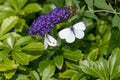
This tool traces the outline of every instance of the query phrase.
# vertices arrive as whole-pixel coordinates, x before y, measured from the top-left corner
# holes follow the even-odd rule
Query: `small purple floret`
[[[40,16],[35,20],[33,22],[29,29],[28,33],[33,35],[36,36],[38,35],[45,36],[45,34],[49,33],[51,31],[55,24],[58,24],[69,19],[70,15],[70,9],[68,8],[60,8],[58,7],[52,10],[52,11],[47,14]]]

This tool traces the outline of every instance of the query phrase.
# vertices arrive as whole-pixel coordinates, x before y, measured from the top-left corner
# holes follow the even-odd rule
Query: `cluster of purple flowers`
[[[33,22],[29,29],[28,33],[36,36],[37,35],[45,36],[45,34],[49,33],[54,26],[56,24],[60,23],[69,19],[70,15],[70,8],[67,7],[63,8],[58,7],[52,10],[52,11],[47,14],[43,15],[39,17],[35,20]]]

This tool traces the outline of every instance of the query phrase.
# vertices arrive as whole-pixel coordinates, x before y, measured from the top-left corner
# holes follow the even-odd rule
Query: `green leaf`
[[[73,0],[65,0],[65,5],[70,6],[72,6],[74,4]]]
[[[84,75],[80,80],[88,80]],[[98,78],[98,80],[99,80],[99,79]]]
[[[12,50],[15,42],[15,36],[14,38],[11,34],[7,39],[8,46],[9,45],[11,48]]]
[[[23,47],[22,48],[23,51],[43,51],[44,49],[44,47],[42,43],[38,42],[33,42]]]
[[[98,17],[93,13],[89,12],[85,12],[84,15],[85,16],[93,19],[98,20]]]
[[[4,40],[10,36],[12,35],[12,36],[16,38],[20,38],[21,36],[21,35],[15,32],[11,32],[7,33],[1,36],[0,39],[0,40]]]
[[[0,80],[4,80],[5,79],[1,76],[0,75]]]
[[[109,57],[109,61],[110,71],[110,78],[111,80],[116,78],[119,77],[120,77],[119,73],[120,75],[120,67],[119,69],[120,63],[120,49],[116,48],[118,49],[116,49],[112,51],[112,55]]]
[[[3,49],[7,47],[4,45],[5,44],[0,41],[0,49]]]
[[[19,74],[16,80],[31,80],[27,78],[27,75]]]
[[[16,63],[14,61],[7,58],[2,61],[4,62],[0,62],[0,71],[4,71],[16,69],[18,66],[18,64],[14,64]]]
[[[31,78],[34,80],[40,80],[39,74],[34,70],[32,71],[30,71]]]
[[[111,5],[110,3],[109,5],[104,1],[106,0],[94,0],[94,6],[98,7],[97,8],[109,10],[114,11],[114,10]]]
[[[1,5],[0,8],[0,22],[6,18],[11,17],[9,16],[15,15],[15,10],[14,12],[13,8],[10,7],[5,5]]]
[[[15,15],[15,11],[13,10],[9,10],[11,11],[5,11],[0,13],[0,22],[7,18],[11,16],[14,16]]]
[[[42,9],[40,5],[36,3],[33,3],[29,4],[26,6],[25,7],[23,10],[24,12],[29,13],[37,12],[41,10]]]
[[[107,22],[99,20],[97,24],[97,29],[101,35],[105,34],[105,33],[109,26],[107,26],[109,25],[105,23]]]
[[[20,9],[22,9],[24,7],[28,0],[17,0],[19,10]]]
[[[50,65],[52,61],[48,59],[45,59],[41,61],[40,60],[38,70],[41,76],[43,73],[44,69]]]
[[[120,30],[120,22],[119,24],[120,20],[120,17],[117,15],[116,14],[112,20],[112,26],[114,27],[118,27]]]
[[[80,8],[79,3],[81,2],[77,0],[73,0],[75,5],[79,10]]]
[[[111,34],[111,36],[108,49],[107,54],[108,56],[111,52],[111,51],[115,49],[116,48],[120,47],[120,31],[118,30],[113,30]]]
[[[103,42],[100,42],[99,46],[100,44],[99,49],[99,55],[101,56],[106,55],[107,57],[106,53],[107,54],[108,49],[111,36],[111,29],[109,27],[109,30],[108,28],[104,34],[102,41]]]
[[[80,10],[80,13],[82,16],[85,11],[86,6],[82,6]]]
[[[98,58],[104,55],[106,55],[106,57],[108,57],[108,53],[107,53],[108,52],[108,45],[109,45],[109,41],[108,42],[106,41],[106,43],[104,42],[101,43],[100,47],[99,47],[99,57]],[[106,54],[107,54],[107,55]]]
[[[27,68],[23,65],[19,65],[18,68],[18,70],[25,71],[27,71]]]
[[[16,25],[17,27],[15,29],[16,32],[22,32],[23,29],[25,25],[25,20],[23,19],[19,19],[18,23]]]
[[[83,55],[80,50],[71,51],[71,50],[66,49],[63,54],[65,55],[63,56],[67,59],[69,59],[75,61],[79,60],[83,58]]]
[[[21,38],[16,42],[15,46],[21,46],[31,42],[32,41],[32,37],[30,36],[26,36]]]
[[[55,6],[59,7],[63,7],[65,0],[50,0],[54,5],[55,3]]]
[[[104,34],[103,38],[103,42],[106,44],[107,43],[108,44],[110,40],[111,36],[111,27],[108,28],[110,29],[107,28]]]
[[[0,36],[4,34],[10,30],[14,27],[15,27],[16,22],[17,24],[18,18],[19,17],[13,16],[10,17],[4,20],[2,24],[1,23],[0,32]]]
[[[18,10],[18,7],[17,0],[10,0],[10,3],[14,9]]]
[[[22,65],[28,65],[29,63],[29,59],[25,53],[21,52],[14,52],[13,54],[12,52],[13,60],[14,58],[17,62],[18,63]]]
[[[95,39],[95,38],[94,34],[90,34],[88,35],[87,36],[87,40],[94,41]]]
[[[100,58],[98,62],[98,66],[96,67],[99,69],[97,69],[100,74],[101,74],[104,79],[105,80],[109,80],[109,66],[108,61],[104,60],[106,59]],[[102,78],[101,77],[101,79],[102,79]]]
[[[42,80],[48,80],[52,77],[50,76],[53,76],[55,71],[55,66],[54,65],[50,65],[46,68],[45,68],[44,72],[43,70]]]
[[[44,4],[42,8],[41,12],[46,14],[54,8],[55,8],[55,6],[50,4]]]
[[[83,72],[84,72],[95,77],[102,77],[100,73],[96,70],[97,65],[92,61],[89,61],[85,60],[80,62],[80,66]]]
[[[66,70],[66,71],[60,74],[59,77],[62,78],[70,78],[77,73],[79,73],[77,71],[73,70]]]
[[[102,80],[109,80],[109,66],[108,61],[102,58],[100,58],[97,63],[93,62],[94,61],[89,61],[85,60],[80,63],[80,66],[83,71],[84,72],[88,74],[98,78]]]
[[[93,8],[93,0],[84,0],[87,4],[89,6],[92,8]]]
[[[54,57],[55,64],[57,67],[57,68],[61,70],[63,66],[63,62],[64,60],[63,56],[59,55]]]
[[[76,74],[74,74],[72,77],[71,80],[79,80],[80,77],[82,77],[84,74],[83,73],[76,73]],[[80,80],[81,80],[81,79]]]
[[[72,22],[73,21],[80,16],[76,15],[74,16],[72,16],[68,21],[68,22]]]
[[[11,78],[15,75],[16,69],[12,70],[10,70],[5,72],[4,75],[6,79],[10,79]]]
[[[6,50],[1,50],[0,53],[0,61],[1,61],[7,57],[9,52],[9,50],[5,49]]]
[[[41,55],[42,57],[42,52],[39,52],[35,51],[37,52],[33,54],[32,52],[32,54],[28,53],[30,52],[26,53],[29,60],[30,61],[32,61],[40,57]]]
[[[67,62],[65,62],[67,67],[74,70],[78,70],[81,71],[80,65],[79,67],[77,64],[72,63],[65,61]]]
[[[98,52],[98,48],[94,49],[88,54],[88,60],[92,60],[95,61],[97,59],[99,51]]]
[[[48,79],[51,80],[57,80],[59,79],[53,78]]]

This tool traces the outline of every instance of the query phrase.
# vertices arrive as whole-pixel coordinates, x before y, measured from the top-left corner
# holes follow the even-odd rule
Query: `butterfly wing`
[[[58,35],[61,39],[65,39],[67,41],[65,42],[71,43],[75,41],[75,36],[71,29],[70,28],[66,28],[62,30],[58,33]]]
[[[44,49],[46,50],[48,46],[48,42],[47,44],[48,41],[46,36],[45,34],[44,43]]]
[[[82,31],[78,30],[74,30],[76,38],[81,39],[84,37],[85,33]]]
[[[74,23],[73,27],[76,31],[77,29],[80,30],[84,31],[86,28],[85,24],[83,22],[79,22],[75,24]]]
[[[74,33],[76,37],[76,38],[80,39],[84,37],[85,33],[84,35],[84,31],[86,28],[85,24],[83,22],[79,22],[74,25],[73,26]]]
[[[64,29],[60,31],[59,31],[58,35],[61,39],[65,39],[67,37],[68,33],[65,33],[69,31],[69,28],[66,28]]]
[[[46,37],[47,37],[47,41],[48,45],[53,46],[57,46],[58,44],[56,40],[57,39],[55,39],[51,36],[47,34]]]

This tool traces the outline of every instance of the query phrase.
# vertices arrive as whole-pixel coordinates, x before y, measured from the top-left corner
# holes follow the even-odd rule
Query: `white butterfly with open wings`
[[[82,39],[83,38],[85,34],[84,31],[86,28],[85,24],[83,22],[79,22],[75,24],[71,27],[70,28],[66,28],[62,30],[58,33],[58,35],[61,39],[65,39],[67,41],[65,42],[71,43],[75,41],[75,38]]]
[[[48,45],[51,46],[58,46],[58,43],[56,39],[54,39],[51,35],[47,34],[46,33],[44,40],[44,49],[47,49]]]

